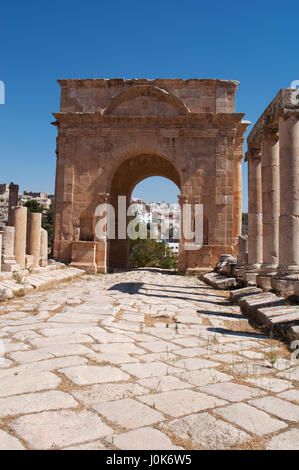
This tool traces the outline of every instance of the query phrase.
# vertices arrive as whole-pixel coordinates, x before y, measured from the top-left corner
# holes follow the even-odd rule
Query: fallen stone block
[[[287,337],[290,342],[294,341],[299,340],[299,325],[294,325],[296,326],[291,326],[288,330],[287,335],[288,333],[288,337]]]
[[[215,269],[217,272],[226,276],[231,276],[233,268],[237,265],[237,261],[232,255],[228,254],[221,254],[218,262],[216,265]]]
[[[236,279],[232,277],[226,277],[214,272],[204,274],[203,278],[205,282],[214,287],[220,289],[227,289],[231,287],[235,287],[236,285]]]
[[[261,289],[254,287],[244,287],[246,288],[242,288],[234,290],[230,292],[230,298],[234,303],[238,303],[241,299],[247,297],[247,296],[251,296],[262,293],[263,292]]]
[[[12,298],[13,298],[13,294],[12,290],[0,284],[0,300],[8,300]]]
[[[272,294],[267,292],[263,292],[258,294],[244,297],[239,300],[239,304],[241,308],[244,313],[251,314],[255,313],[257,309],[265,307],[270,307],[286,305],[288,301],[282,297],[278,297],[274,294]]]

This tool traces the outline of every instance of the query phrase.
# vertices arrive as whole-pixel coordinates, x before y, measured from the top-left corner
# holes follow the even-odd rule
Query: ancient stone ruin
[[[41,227],[42,214],[38,213],[28,212],[26,207],[18,206],[18,185],[11,183],[9,188],[10,192],[9,199],[9,208],[8,225],[0,227],[0,272],[5,273],[16,273],[25,270],[29,270],[47,265],[48,261],[48,232]],[[2,275],[2,278],[6,277]]]
[[[97,223],[96,209],[99,204],[111,204],[117,210],[118,195],[123,195],[129,203],[134,186],[145,178],[152,176],[165,176],[178,185],[181,213],[185,204],[203,204],[203,234],[204,244],[200,250],[186,250],[182,237],[179,252],[179,268],[181,272],[196,272],[213,268],[222,252],[237,255],[242,219],[242,175],[243,135],[249,123],[243,120],[244,114],[235,112],[235,98],[238,82],[229,80],[181,79],[132,80],[116,79],[58,80],[61,87],[61,101],[60,112],[54,114],[58,131],[54,247],[54,258],[94,273],[129,267],[129,239],[98,239],[94,231]]]
[[[268,106],[251,131],[248,137],[248,150],[246,156],[249,168],[248,187],[248,200],[249,204],[248,215],[249,222],[248,243],[248,262],[238,266],[237,276],[242,278],[245,283],[256,284],[260,287],[267,290],[272,289],[287,296],[299,296],[299,101],[295,95],[297,90],[289,89],[282,89]]]

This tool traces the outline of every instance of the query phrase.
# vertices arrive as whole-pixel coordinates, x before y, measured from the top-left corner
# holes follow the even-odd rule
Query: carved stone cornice
[[[117,87],[126,85],[128,86],[145,85],[149,85],[161,87],[171,84],[179,87],[189,85],[193,87],[199,87],[203,85],[211,86],[221,84],[237,89],[239,82],[235,80],[209,79],[171,79],[167,78],[161,79],[155,79],[153,80],[144,78],[136,79],[112,78],[110,79],[58,79],[57,81],[61,87],[80,88],[99,88],[116,86]]]
[[[265,110],[257,121],[250,133],[247,139],[248,146],[255,146],[260,143],[264,130],[273,128],[277,130],[279,118],[283,117],[287,118],[291,116],[297,116],[299,120],[299,97],[296,96],[299,94],[295,89],[287,88],[289,89],[281,89]]]
[[[179,115],[172,117],[150,116],[128,116],[104,115],[100,112],[90,113],[77,112],[71,113],[70,112],[64,113],[59,112],[52,115],[56,118],[56,122],[52,123],[54,125],[76,125],[80,126],[81,125],[118,126],[122,127],[126,126],[129,127],[141,125],[144,126],[157,126],[174,125],[183,126],[210,125],[214,125],[220,128],[225,126],[236,127],[236,128],[241,124],[244,113],[190,113],[183,115]]]

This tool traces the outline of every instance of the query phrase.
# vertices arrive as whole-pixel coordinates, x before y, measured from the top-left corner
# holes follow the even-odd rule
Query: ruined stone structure
[[[290,89],[282,89],[266,109],[253,128],[248,138],[248,150],[246,157],[249,167],[249,206],[248,263],[244,275],[244,280],[248,282],[256,282],[261,287],[268,289],[272,288],[286,295],[293,295],[295,291],[299,293],[299,95],[298,90]]]
[[[18,204],[19,189],[19,185],[15,184],[12,181],[9,186],[9,197],[8,216],[8,225],[11,226],[13,222],[13,215],[12,211],[13,207],[17,206]]]
[[[35,268],[42,266],[47,266],[48,262],[48,235],[47,231],[41,228],[42,213],[27,213],[27,208],[22,206],[16,206],[11,208],[11,224],[1,228],[0,233],[0,272],[5,273],[15,273],[26,269]]]
[[[58,80],[61,87],[61,104],[59,113],[54,113],[58,130],[54,244],[54,258],[94,272],[128,267],[129,244],[127,239],[99,240],[95,237],[96,214],[97,205],[110,203],[117,209],[117,196],[124,195],[129,203],[134,186],[146,177],[157,176],[167,177],[179,187],[179,204],[203,204],[204,220],[204,245],[201,249],[186,251],[182,241],[180,245],[179,264],[181,272],[208,269],[214,266],[220,253],[230,253],[236,255],[238,238],[241,233],[243,135],[249,123],[242,120],[243,114],[235,113],[235,98],[238,82],[221,80],[141,79],[132,80],[116,79],[97,79],[93,80]]]

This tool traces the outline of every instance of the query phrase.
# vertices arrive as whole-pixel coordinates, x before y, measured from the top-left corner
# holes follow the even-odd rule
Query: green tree
[[[42,217],[42,226],[48,233],[48,244],[50,248],[53,236],[53,230],[54,210],[53,203],[52,203],[49,209],[45,211],[45,212]]]
[[[130,265],[133,267],[157,267],[165,269],[177,269],[178,265],[178,258],[177,254],[173,253],[171,249],[163,242],[158,241],[154,239],[149,239],[149,231],[148,234],[148,238],[144,239],[137,238],[136,240],[130,240]],[[138,225],[136,228],[138,232]]]
[[[24,204],[24,206],[28,208],[29,212],[36,212],[43,213],[44,209],[45,208],[36,201],[37,200],[31,199],[33,200],[26,201]]]

